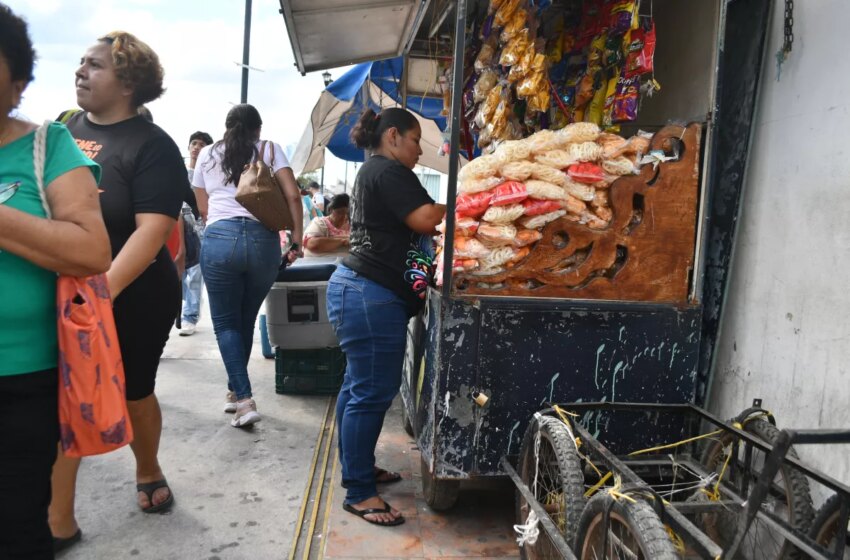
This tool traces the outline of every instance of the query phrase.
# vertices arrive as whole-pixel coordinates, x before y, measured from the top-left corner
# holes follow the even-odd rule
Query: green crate
[[[332,348],[287,350],[276,348],[275,356],[276,386],[276,394],[332,394],[338,391],[342,383],[346,362],[341,348]]]

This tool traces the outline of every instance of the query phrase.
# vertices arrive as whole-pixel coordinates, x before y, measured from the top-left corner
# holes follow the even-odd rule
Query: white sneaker
[[[196,325],[188,322],[184,322],[180,330],[179,335],[182,336],[190,336],[194,334],[196,330]]]
[[[231,421],[231,425],[234,427],[246,427],[260,421],[261,417],[256,410],[256,405],[253,399],[249,399],[245,401],[237,403],[237,409],[234,417]]]
[[[236,394],[232,391],[228,391],[226,398],[226,402],[224,406],[224,413],[235,413],[237,410],[237,401]]]

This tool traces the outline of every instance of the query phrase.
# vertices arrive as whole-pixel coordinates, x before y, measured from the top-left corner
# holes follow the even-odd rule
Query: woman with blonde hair
[[[135,435],[131,446],[136,460],[137,505],[145,513],[163,512],[173,506],[174,498],[157,459],[162,427],[162,415],[154,390],[158,364],[181,301],[179,277],[165,244],[176,222],[187,187],[187,178],[180,149],[162,129],[138,114],[138,107],[163,95],[163,69],[155,52],[146,44],[130,33],[118,31],[103,36],[85,52],[75,76],[77,103],[83,110],[67,120],[67,126],[81,148],[103,168],[100,201],[112,248],[113,263],[107,275],[114,306],[114,313],[125,370],[127,404]],[[74,515],[74,490],[80,461],[59,455],[54,471],[50,523],[58,549],[79,540],[80,531]]]

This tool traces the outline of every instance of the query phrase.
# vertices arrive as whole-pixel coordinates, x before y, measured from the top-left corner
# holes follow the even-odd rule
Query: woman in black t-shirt
[[[127,403],[135,434],[132,447],[136,460],[137,496],[139,507],[146,513],[160,512],[170,508],[174,500],[157,459],[162,423],[161,411],[153,390],[159,361],[181,301],[181,290],[174,263],[164,245],[176,223],[188,182],[180,149],[164,131],[137,113],[138,106],[161,97],[163,72],[156,53],[132,34],[113,32],[101,38],[86,52],[76,73],[77,102],[83,110],[69,119],[67,125],[81,149],[103,168],[100,201],[112,247],[113,261],[107,277],[114,304],[114,313],[125,370]],[[55,538],[78,540],[79,530],[74,515],[74,490],[79,460],[60,456],[54,469],[50,523]]]
[[[327,293],[328,314],[347,359],[345,377],[337,402],[343,485],[347,490],[344,508],[351,513],[377,525],[399,525],[405,519],[378,496],[376,483],[398,481],[400,476],[375,467],[374,452],[385,414],[399,390],[406,339],[406,326],[409,318],[417,314],[423,303],[433,270],[431,236],[444,216],[445,206],[434,203],[412,171],[422,153],[420,146],[421,129],[415,116],[404,109],[385,109],[379,116],[370,110],[364,112],[350,136],[359,148],[371,150],[372,154],[357,174],[350,207],[351,250],[330,280]]]

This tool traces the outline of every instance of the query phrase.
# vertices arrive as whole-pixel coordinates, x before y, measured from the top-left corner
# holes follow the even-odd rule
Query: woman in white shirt
[[[281,147],[277,143],[267,142],[265,152],[260,155],[260,134],[262,121],[257,109],[247,103],[232,107],[227,116],[224,139],[203,149],[198,158],[193,181],[199,208],[207,224],[201,258],[202,273],[207,286],[214,329],[228,377],[228,391],[224,410],[235,414],[231,422],[233,427],[246,427],[260,420],[252,394],[247,368],[253,343],[255,322],[262,303],[276,278],[281,259],[280,234],[265,227],[235,199],[238,181],[245,166],[259,156],[271,167],[279,185],[283,188],[294,223],[293,239],[301,239],[303,228],[301,199],[295,178]],[[299,245],[293,244],[287,257],[291,262],[301,255]]]

